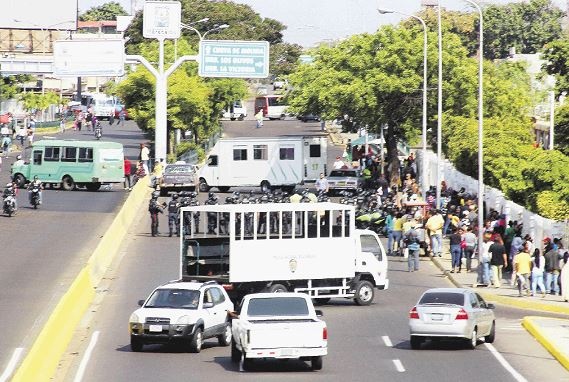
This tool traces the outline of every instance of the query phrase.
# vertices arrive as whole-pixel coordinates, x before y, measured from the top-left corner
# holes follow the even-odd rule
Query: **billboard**
[[[27,0],[1,0],[3,12],[0,12],[0,28],[5,29],[33,29],[46,30],[50,29],[55,30],[77,30],[76,24],[78,7],[77,0],[65,0],[49,1]]]
[[[125,55],[124,46],[124,40],[120,39],[76,39],[74,40],[63,40],[55,41],[54,46],[54,55],[53,72],[56,77],[76,76],[100,76],[104,77],[113,76],[122,76],[124,73]]]

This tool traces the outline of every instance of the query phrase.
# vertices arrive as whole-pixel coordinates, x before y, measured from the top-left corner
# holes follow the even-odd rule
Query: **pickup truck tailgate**
[[[302,348],[325,347],[327,342],[323,339],[323,331],[325,327],[325,323],[321,321],[317,321],[309,319],[304,319],[300,320],[273,320],[249,321],[248,330],[249,349],[286,348]]]

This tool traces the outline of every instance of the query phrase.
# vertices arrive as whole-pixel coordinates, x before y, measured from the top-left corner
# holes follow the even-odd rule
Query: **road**
[[[3,326],[0,353],[0,376],[11,359],[17,355],[16,349],[23,348],[22,359],[60,298],[64,294],[111,221],[117,208],[121,206],[127,195],[122,189],[122,184],[110,189],[103,189],[97,192],[47,190],[43,191],[43,204],[37,211],[29,208],[26,190],[20,190],[18,197],[19,210],[17,215],[10,218],[0,214],[0,236],[3,240],[0,255],[0,319]],[[140,144],[145,139],[134,123],[127,121],[124,127],[114,126],[109,128],[107,122],[103,122],[104,130],[103,140],[110,140],[123,143],[127,156],[136,159]],[[94,139],[91,132],[66,131],[62,134],[52,135],[66,138],[90,140]],[[9,179],[9,169],[17,154],[11,153],[9,158],[4,161],[0,181],[4,186]]]
[[[407,322],[408,311],[416,302],[421,292],[430,287],[447,287],[451,285],[428,259],[422,259],[420,272],[406,273],[406,263],[397,258],[390,258],[390,289],[377,293],[375,303],[368,307],[359,307],[347,300],[333,300],[331,304],[322,307],[329,330],[329,354],[324,361],[324,370],[317,372],[310,371],[307,364],[298,361],[282,362],[258,362],[252,372],[240,373],[238,365],[230,363],[230,349],[217,346],[216,340],[209,340],[200,354],[189,354],[169,346],[147,346],[142,354],[130,352],[127,324],[129,315],[137,308],[136,302],[146,297],[157,285],[178,277],[178,260],[179,240],[163,236],[152,238],[149,234],[149,218],[142,210],[128,239],[121,245],[122,261],[115,263],[107,278],[109,282],[80,329],[56,380],[72,381],[78,376],[81,381],[123,381],[127,380],[148,381],[164,380],[173,381],[213,381],[238,380],[287,381],[293,378],[297,381],[368,381],[375,380],[398,381],[429,380],[454,381],[512,381],[569,380],[569,375],[520,325],[521,318],[530,312],[502,307],[496,308],[497,324],[497,337],[493,347],[482,344],[473,351],[451,342],[429,344],[420,351],[410,351]],[[274,123],[284,130],[294,129],[294,122],[275,121],[264,123],[267,127]],[[162,216],[161,231],[166,232],[166,219]],[[492,349],[496,349],[501,355],[495,356]]]

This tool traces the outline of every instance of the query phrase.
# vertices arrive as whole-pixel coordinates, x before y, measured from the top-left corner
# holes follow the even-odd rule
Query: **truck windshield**
[[[250,300],[247,311],[247,315],[250,317],[279,316],[305,316],[309,314],[308,307],[305,298],[291,297],[280,297],[276,298],[254,298]]]
[[[197,309],[199,301],[200,292],[196,290],[168,289],[157,289],[151,296],[148,301],[144,306],[146,308],[162,308],[185,309]]]

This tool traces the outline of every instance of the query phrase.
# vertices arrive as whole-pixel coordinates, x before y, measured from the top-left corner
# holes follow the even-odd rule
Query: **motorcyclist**
[[[28,185],[29,199],[30,204],[32,204],[32,198],[33,192],[32,192],[35,188],[38,189],[38,202],[41,206],[42,202],[42,191],[44,188],[42,183],[39,179],[37,175],[35,175],[33,181]]]
[[[179,238],[180,234],[180,229],[179,210],[181,205],[178,199],[178,193],[173,193],[172,197],[167,206],[168,212],[169,238],[173,236],[174,227],[176,227],[176,234]]]
[[[153,237],[159,235],[158,228],[159,223],[158,214],[163,213],[163,209],[167,206],[164,202],[162,205],[158,203],[159,191],[154,191],[150,200],[149,205],[149,211],[151,218],[151,233]]]
[[[12,197],[14,202],[14,208],[15,212],[17,210],[17,206],[16,191],[14,186],[11,182],[6,184],[5,190],[3,191],[3,195],[4,203],[6,203],[6,199],[10,197]]]
[[[217,226],[217,213],[215,212],[207,212],[207,214],[208,234],[216,234],[215,230]],[[205,203],[207,205],[217,205],[218,203],[218,199],[216,195],[212,192],[209,192],[208,197],[208,198]]]
[[[16,167],[22,166],[24,164],[24,160],[23,160],[21,155],[17,155],[16,159],[18,159],[14,162],[13,166]]]
[[[94,134],[96,138],[98,138],[102,137],[102,126],[99,120],[95,121],[94,119],[93,123],[95,124],[94,127]]]

